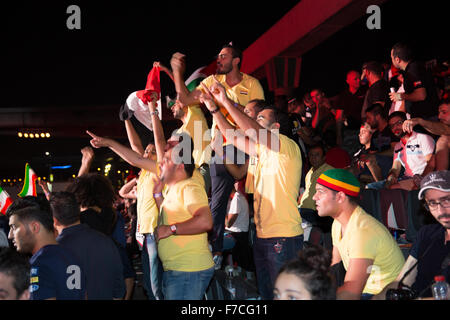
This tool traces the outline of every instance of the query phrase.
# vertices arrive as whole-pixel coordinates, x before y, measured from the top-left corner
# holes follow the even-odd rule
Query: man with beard
[[[390,284],[378,295],[373,299],[384,299],[388,289],[407,288],[412,289],[416,297],[431,297],[431,292],[430,287],[433,282],[434,275],[444,275],[448,283],[450,280],[450,266],[449,262],[450,246],[450,171],[444,170],[433,172],[424,177],[421,183],[421,188],[418,196],[420,200],[425,199],[426,207],[438,223],[423,226],[419,231],[416,239],[410,251],[410,253],[402,269],[396,280]]]
[[[393,132],[400,140],[395,146],[394,151],[393,164],[385,180],[368,185],[367,188],[379,189],[383,187],[390,189],[398,188],[408,190],[412,190],[417,189],[423,176],[433,170],[433,156],[435,143],[432,137],[428,135],[419,133],[413,131],[409,133],[403,130],[403,122],[406,121],[406,113],[399,111],[395,111],[389,117],[389,126]],[[401,177],[400,174],[403,166],[405,170]]]
[[[210,165],[211,185],[211,201],[210,205],[214,223],[213,229],[210,235],[210,239],[217,269],[221,268],[223,245],[223,236],[227,211],[228,198],[233,188],[235,180],[223,164],[225,156],[228,160],[233,159],[235,163],[244,158],[241,152],[236,149],[231,143],[225,142],[223,146],[224,151],[222,157],[216,155],[212,160]],[[261,85],[258,80],[244,73],[240,72],[240,68],[242,60],[242,52],[235,45],[231,44],[224,45],[217,57],[217,73],[215,76],[220,83],[225,89],[228,97],[234,103],[234,107],[242,111],[249,101],[255,99],[260,99],[264,100],[264,93]],[[185,69],[185,56],[178,52],[173,55],[170,63],[173,71],[176,89],[179,96],[179,100],[185,105],[194,105],[199,103],[199,96],[204,91],[202,84],[210,89],[214,83],[214,77],[210,76],[203,80],[199,86],[190,93],[184,82],[183,76]],[[219,105],[220,111],[231,125],[236,126],[235,121],[223,106]],[[219,133],[215,120],[213,118],[212,129],[212,139]],[[236,164],[244,165],[244,161]],[[218,137],[222,138],[222,134]]]
[[[373,133],[371,141],[371,145],[372,149],[376,150],[377,154],[385,155],[391,157],[393,153],[394,147],[397,142],[399,142],[399,138],[395,136],[388,125],[388,115],[386,110],[380,103],[375,103],[369,107],[366,111],[366,121],[375,132]]]

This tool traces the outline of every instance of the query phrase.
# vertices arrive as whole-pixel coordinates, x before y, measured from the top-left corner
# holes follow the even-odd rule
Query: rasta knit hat
[[[346,195],[355,197],[358,196],[360,189],[360,183],[354,175],[348,171],[343,169],[329,169],[320,175],[317,181],[317,183],[336,191],[343,191]]]

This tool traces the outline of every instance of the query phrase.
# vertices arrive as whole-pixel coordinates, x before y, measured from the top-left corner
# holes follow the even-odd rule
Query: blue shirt
[[[30,274],[30,300],[42,300],[52,298],[63,300],[81,300],[85,299],[85,277],[84,272],[79,262],[71,252],[59,245],[48,245],[43,247],[32,256],[30,260],[31,267]]]
[[[68,248],[80,261],[86,274],[87,288],[87,296],[88,300],[110,300],[114,298],[122,298],[125,294],[125,282],[124,282],[122,261],[117,248],[112,239],[84,224],[78,224],[64,229],[56,240],[64,247]]]

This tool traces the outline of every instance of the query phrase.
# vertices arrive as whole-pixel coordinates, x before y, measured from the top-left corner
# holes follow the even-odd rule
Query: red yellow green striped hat
[[[320,175],[317,181],[317,183],[336,191],[341,191],[350,196],[358,196],[360,189],[360,183],[354,175],[348,171],[343,169],[329,169]]]

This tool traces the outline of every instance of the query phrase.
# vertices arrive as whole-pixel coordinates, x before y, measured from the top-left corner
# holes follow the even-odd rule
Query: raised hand
[[[86,133],[90,135],[92,138],[90,142],[91,144],[94,148],[109,147],[110,145],[110,139],[101,137],[94,134],[87,130]]]
[[[170,62],[171,67],[173,71],[177,71],[183,74],[185,69],[185,55],[181,53],[177,52],[173,54],[171,59]]]
[[[402,127],[403,131],[407,132],[408,133],[412,133],[414,126],[415,126],[420,123],[418,118],[411,118],[413,119],[405,120],[403,123]]]
[[[89,146],[87,146],[81,149],[82,156],[82,160],[90,160],[94,157],[94,153],[93,149]]]
[[[214,111],[218,108],[217,107],[213,99],[212,93],[204,83],[201,83],[202,86],[205,92],[201,93],[199,97],[199,100],[200,102],[205,104],[209,111]]]
[[[228,99],[225,88],[224,87],[217,79],[213,74],[213,78],[214,82],[209,91],[216,100],[222,104],[225,104],[226,100]]]

